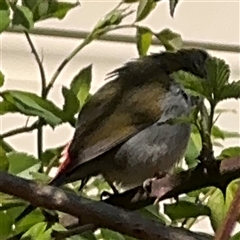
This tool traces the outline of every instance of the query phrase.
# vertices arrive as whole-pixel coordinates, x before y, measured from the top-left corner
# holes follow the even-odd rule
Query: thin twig
[[[26,127],[24,127],[16,128],[16,129],[8,131],[9,132],[3,133],[1,136],[0,134],[0,139],[2,139],[10,137],[18,134],[30,132],[38,128],[39,126],[39,122],[37,121],[35,122],[30,126]]]
[[[32,52],[35,57],[36,61],[38,65],[41,77],[41,88],[42,86],[41,95],[44,99],[45,98],[46,86],[46,78],[45,73],[42,62],[34,45],[32,41],[28,32],[26,31],[24,31],[24,33],[31,48]],[[41,158],[43,150],[43,130],[42,125],[41,123],[43,122],[42,118],[39,118],[40,125],[37,130],[37,147],[38,157],[41,161]],[[39,170],[41,173],[43,170],[43,164],[41,164],[41,166]]]
[[[33,43],[28,32],[26,31],[24,31],[24,33],[30,46],[32,52],[36,59],[36,61],[38,65],[40,71],[42,86],[42,95],[43,97],[44,93],[46,85],[46,78],[45,73],[42,62]]]

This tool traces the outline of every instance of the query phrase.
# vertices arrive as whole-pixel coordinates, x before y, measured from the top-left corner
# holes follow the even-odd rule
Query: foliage
[[[174,51],[182,47],[182,39],[180,34],[173,32],[169,29],[163,29],[157,33],[139,23],[148,17],[158,3],[153,0],[125,0],[98,22],[89,35],[74,51],[69,54],[50,79],[49,84],[42,86],[43,92],[41,96],[30,92],[13,90],[0,91],[1,100],[0,105],[0,115],[12,113],[19,113],[27,117],[37,117],[36,122],[31,125],[9,131],[0,135],[0,170],[45,183],[49,181],[49,173],[52,168],[59,165],[59,159],[64,146],[59,146],[53,149],[41,150],[43,138],[38,141],[38,158],[23,152],[16,152],[7,141],[8,137],[25,132],[37,130],[40,137],[44,126],[55,128],[64,123],[68,123],[73,128],[75,124],[75,117],[90,96],[89,91],[91,86],[92,72],[92,65],[80,69],[78,73],[73,74],[71,85],[62,87],[62,95],[64,99],[63,107],[58,106],[48,99],[48,94],[57,79],[59,74],[75,55],[94,40],[113,30],[127,28],[136,28],[136,46],[140,57],[147,54],[154,35],[168,51]],[[197,114],[192,114],[190,119],[193,124],[193,128],[190,141],[184,159],[188,169],[197,166],[197,159],[204,143],[208,144],[211,149],[213,144],[223,144],[225,139],[239,137],[239,133],[231,132],[219,128],[216,124],[219,114],[224,114],[227,110],[215,108],[219,102],[231,98],[240,98],[240,81],[229,82],[230,71],[227,63],[223,59],[213,58],[206,63],[206,68],[208,75],[208,81],[201,81],[194,75],[182,71],[172,74],[174,78],[182,84],[189,91],[208,100],[211,109],[201,108]],[[214,232],[218,228],[224,218],[236,192],[237,180],[229,184],[225,195],[218,189],[212,188],[202,189],[185,195],[176,202],[164,205],[163,211],[156,205],[147,207],[138,211],[145,217],[176,226],[181,225],[189,229],[203,215],[210,219]],[[55,18],[62,20],[73,9],[79,6],[79,2],[63,2],[55,0],[50,1],[44,0],[25,0],[21,1],[9,0],[0,0],[0,33],[4,31],[11,26],[20,26],[29,38],[29,30],[33,28],[36,22]],[[0,202],[0,235],[2,240],[21,233],[23,239],[30,237],[34,239],[50,239],[52,230],[64,229],[60,224],[55,224],[49,227],[40,211],[36,210],[13,227],[15,217],[23,210],[25,203],[13,197],[1,193]],[[74,236],[67,239],[132,239],[118,233],[104,229],[93,234],[86,234],[82,236]],[[97,178],[86,186],[83,192],[87,197],[92,190],[97,190],[94,199],[98,199],[101,192],[107,189],[108,185],[101,178]],[[217,158],[222,159],[228,157],[239,156],[239,147],[224,148]],[[170,14],[173,16],[178,0],[169,0]],[[136,14],[134,22],[129,24],[121,24],[132,13]],[[0,71],[0,87],[4,86],[7,77]],[[137,4],[136,11],[129,10],[128,5]],[[78,183],[67,186],[76,190]],[[239,239],[239,232],[231,239]],[[122,6],[127,3],[127,7]]]

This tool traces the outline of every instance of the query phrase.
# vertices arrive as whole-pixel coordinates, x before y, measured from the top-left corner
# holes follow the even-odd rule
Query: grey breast
[[[158,171],[169,171],[177,161],[181,159],[186,149],[190,135],[191,127],[189,123],[179,123],[172,125],[164,123],[169,119],[181,116],[187,116],[190,112],[193,103],[193,99],[185,94],[177,84],[171,86],[170,90],[167,94],[165,99],[160,103],[160,107],[163,109],[163,113],[158,122],[143,130],[134,136],[121,146],[114,158],[113,165],[107,173],[103,174],[106,179],[111,182],[114,182],[116,186],[125,190],[142,184],[147,179],[153,177]]]

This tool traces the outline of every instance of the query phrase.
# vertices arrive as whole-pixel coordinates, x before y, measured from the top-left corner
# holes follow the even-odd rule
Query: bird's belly
[[[186,124],[179,124],[173,125],[165,124],[161,126],[155,124],[150,127],[142,131],[130,139],[122,145],[115,155],[113,162],[113,166],[111,166],[111,171],[104,172],[103,174],[107,181],[114,183],[117,188],[125,190],[142,185],[145,180],[152,177],[159,172],[168,172],[173,166],[177,162],[181,159],[186,149],[190,134],[190,126]]]

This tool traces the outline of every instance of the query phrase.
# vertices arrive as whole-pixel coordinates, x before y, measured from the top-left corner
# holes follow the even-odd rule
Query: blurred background
[[[174,18],[169,15],[169,1],[163,1],[157,4],[157,8],[143,21],[142,25],[145,24],[157,32],[164,28],[168,28],[181,34],[184,41],[211,42],[221,45],[239,45],[240,35],[240,1],[187,1],[181,0],[177,7]],[[67,66],[60,75],[50,94],[50,98],[60,107],[63,103],[61,88],[63,85],[68,86],[74,76],[78,73],[80,69],[90,64],[93,64],[93,80],[91,90],[93,94],[104,82],[106,74],[130,59],[138,57],[138,52],[134,43],[103,41],[94,41],[76,56]],[[4,88],[11,89],[29,90],[38,93],[40,92],[40,77],[38,67],[24,35],[17,33],[4,33],[0,35],[1,41],[1,48],[0,67],[6,78]],[[99,19],[116,6],[119,1],[87,0],[81,0],[81,5],[70,12],[63,21],[55,20],[48,20],[36,24],[35,28],[41,27],[49,30],[51,29],[79,31],[91,31]],[[32,35],[32,38],[38,51],[43,59],[43,64],[46,71],[47,77],[49,79],[63,60],[82,40],[77,38],[67,38],[63,36],[67,34],[63,32],[61,37]],[[219,107],[223,108],[234,109],[237,113],[227,113],[220,117],[217,124],[225,130],[240,132],[240,101],[230,100],[222,103]],[[67,125],[63,125],[53,130],[48,127],[44,129],[44,149],[67,143],[71,138],[74,130]],[[17,150],[31,153],[36,155],[36,133],[31,133],[21,134],[7,139]],[[210,54],[224,59],[231,66],[231,80],[239,80],[240,72],[239,68],[240,64],[240,58],[239,51],[217,51],[209,51]],[[23,126],[26,122],[26,118],[16,114],[9,115],[1,117],[0,128],[2,133],[15,128]],[[204,221],[194,226],[192,230],[200,230],[211,229],[208,222]],[[239,139],[229,139],[223,144],[226,146],[240,146]],[[135,30],[114,31],[117,35],[122,34],[135,37]],[[159,52],[162,48],[158,46],[152,46],[149,52]],[[34,121],[34,119],[30,119],[30,123]],[[221,149],[216,149],[217,153]]]

